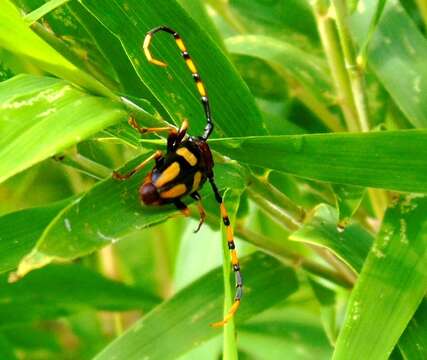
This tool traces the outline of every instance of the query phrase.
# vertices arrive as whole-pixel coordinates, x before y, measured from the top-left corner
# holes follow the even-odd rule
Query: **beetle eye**
[[[140,187],[139,191],[141,199],[142,200],[144,204],[149,205],[155,204],[159,199],[159,195],[156,187],[151,183],[145,183]]]

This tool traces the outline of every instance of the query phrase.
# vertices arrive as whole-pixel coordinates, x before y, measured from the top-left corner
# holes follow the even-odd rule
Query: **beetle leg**
[[[181,143],[186,134],[188,127],[188,120],[184,119],[181,126],[179,130],[177,131],[173,127],[173,129],[169,134],[167,141],[167,149],[168,153],[176,151],[176,150]]]
[[[156,151],[156,152],[146,159],[136,167],[128,173],[124,174],[121,174],[115,171],[113,173],[113,178],[117,180],[125,180],[129,178],[141,170],[153,159],[157,161],[163,156],[161,151]]]
[[[134,116],[131,115],[128,120],[129,125],[136,130],[141,134],[154,133],[165,131],[171,132],[172,131],[176,131],[173,127],[169,126],[161,127],[155,127],[151,128],[141,127],[137,122]]]
[[[174,202],[174,203],[178,210],[180,210],[183,215],[187,217],[191,216],[190,215],[190,211],[188,207],[179,199],[176,199]]]
[[[200,217],[198,226],[197,227],[194,231],[194,233],[197,233],[200,229],[206,218],[206,212],[204,208],[201,199],[202,201],[200,194],[197,192],[193,192],[190,196],[196,200],[197,200],[197,205]]]

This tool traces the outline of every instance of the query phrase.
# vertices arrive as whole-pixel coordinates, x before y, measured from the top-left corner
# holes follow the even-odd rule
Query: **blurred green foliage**
[[[427,71],[426,6],[422,0],[160,0],[153,2],[133,0],[0,0],[0,360],[90,359],[282,359],[427,359],[427,197]],[[224,330],[207,326],[222,317],[224,297],[229,291],[228,255],[223,256],[219,209],[207,185],[201,192],[208,217],[199,234],[192,233],[198,222],[196,207],[187,199],[193,217],[184,220],[173,207],[141,207],[137,190],[149,168],[121,184],[111,178],[112,169],[128,170],[165,145],[165,139],[156,135],[139,136],[126,122],[130,113],[144,126],[178,125],[188,118],[190,135],[198,135],[206,123],[193,81],[173,41],[164,34],[153,39],[153,54],[169,63],[166,69],[148,64],[141,47],[147,30],[165,24],[180,32],[208,90],[216,129],[209,143],[214,151],[216,180],[231,213],[245,284],[245,296],[233,323]]]

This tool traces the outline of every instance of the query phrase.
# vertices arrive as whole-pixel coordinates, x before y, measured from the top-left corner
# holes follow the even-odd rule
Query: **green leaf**
[[[389,0],[370,43],[367,53],[368,57],[368,64],[375,73],[380,81],[390,94],[393,99],[414,126],[421,128],[427,127],[427,103],[423,101],[424,95],[427,91],[427,68],[423,65],[427,55],[427,41],[423,35],[417,28],[415,24],[397,0]],[[353,33],[360,46],[365,41],[371,20],[375,13],[377,5],[376,1],[359,0],[359,6],[363,11],[354,13],[351,20]]]
[[[426,293],[427,285],[427,219],[425,215],[427,211],[427,198],[409,195],[396,202],[387,210],[379,233],[362,269],[357,283],[351,295],[343,328],[339,336],[334,354],[334,359],[388,359],[394,347]]]
[[[344,228],[359,207],[362,201],[366,189],[362,187],[353,186],[349,186],[341,184],[333,184],[332,187],[335,196],[336,206],[339,212],[339,225]]]
[[[0,84],[0,132],[5,135],[0,138],[0,182],[33,165],[86,138],[125,117],[126,113],[120,104],[112,102],[110,100],[86,94],[74,88],[67,82],[53,78],[24,75],[19,75]]]
[[[27,21],[28,25],[32,25],[33,23],[37,21],[50,12],[66,3],[71,0],[50,0],[35,10],[30,13],[26,15],[25,14],[24,20]]]
[[[160,0],[148,3],[135,0],[108,2],[97,0],[91,1],[81,0],[82,4],[105,26],[119,38],[128,56],[142,81],[153,93],[175,122],[180,123],[185,117],[190,120],[192,134],[200,134],[206,123],[202,107],[192,78],[172,37],[167,34],[158,34],[152,41],[152,52],[155,57],[164,60],[168,65],[167,69],[149,64],[143,52],[142,46],[146,32],[155,27],[166,24],[180,33],[205,84],[210,97],[212,113],[218,135],[236,136],[266,134],[252,96],[229,61],[215,44],[183,10],[174,0]]]
[[[2,47],[17,55],[22,56],[30,60],[44,70],[75,83],[99,94],[107,96],[111,98],[115,98],[114,94],[103,85],[92,77],[79,69],[72,64],[32,31],[29,28],[27,23],[21,16],[17,8],[8,0],[0,0],[0,7],[2,10],[0,13],[0,43]]]
[[[16,360],[18,359],[15,354],[13,346],[8,340],[6,337],[1,334],[0,335],[0,357],[5,360]]]
[[[289,238],[291,240],[312,244],[326,248],[330,250],[345,263],[356,273],[360,271],[371,246],[373,240],[371,235],[363,228],[355,224],[349,225],[343,230],[337,227],[338,223],[338,215],[335,209],[325,204],[321,204],[314,209],[312,214],[305,222],[301,228],[292,234]]]
[[[116,358],[124,358],[128,360],[140,359],[147,355],[153,360],[160,359],[164,360],[174,359],[213,337],[219,335],[220,330],[210,327],[209,324],[221,318],[223,298],[222,293],[222,269],[218,268],[204,276],[156,308],[103,350],[95,359],[100,360]],[[294,272],[273,258],[261,253],[256,253],[241,260],[242,266],[246,275],[246,296],[236,316],[237,325],[286,298],[297,289],[297,280]],[[280,286],[270,280],[274,279],[284,279]]]
[[[45,228],[59,212],[70,201],[66,200],[55,203],[48,206],[26,209],[4,215],[0,217],[0,229],[2,229],[0,236],[0,273],[2,273],[16,268],[19,262],[26,254],[30,252],[33,247]]]
[[[33,269],[43,266],[55,259],[68,260],[83,256],[147,227],[158,224],[179,213],[173,205],[157,207],[141,205],[138,190],[144,179],[150,169],[147,167],[126,181],[119,181],[109,178],[98,183],[88,192],[81,197],[74,201],[60,212],[44,231],[32,252],[25,257],[21,262],[18,269],[18,275],[22,276]],[[218,164],[215,168],[216,179],[219,187],[241,188],[244,186],[241,174],[234,166]],[[149,155],[143,155],[133,160],[120,170],[121,173],[126,173],[142,162]],[[205,207],[209,208],[209,199],[213,202],[212,191],[206,186],[201,193],[205,200]]]
[[[6,275],[1,278],[0,289],[0,326],[6,326],[14,323],[29,322],[38,319],[50,319],[89,309],[97,309],[111,311],[116,311],[134,309],[149,309],[159,302],[159,299],[139,288],[130,287],[103,277],[97,273],[78,265],[53,265],[33,272],[16,283],[8,284]]]
[[[250,56],[262,59],[272,66],[289,84],[294,90],[298,98],[331,129],[338,132],[342,129],[338,118],[330,112],[325,103],[330,103],[333,97],[333,92],[328,75],[327,65],[323,60],[292,45],[271,37],[256,35],[245,35],[228,38],[226,44],[231,53]]]
[[[288,303],[286,307],[282,306],[273,308],[255,317],[243,325],[239,334],[239,341],[240,347],[243,351],[251,356],[250,359],[257,359],[280,360],[287,359],[310,360],[314,358],[317,360],[327,360],[331,358],[332,350],[320,325],[317,315],[306,307],[298,306],[300,307],[293,306]]]
[[[280,32],[294,38],[294,42],[301,42],[318,41],[318,39],[314,17],[307,2],[298,0],[276,0],[272,1],[258,0],[253,0],[249,1],[243,0],[230,0],[226,2],[235,12],[235,18],[239,19],[239,16],[243,15],[247,18],[245,28],[246,32],[253,32],[255,28],[258,32],[260,25],[264,33],[275,33]],[[215,3],[222,3],[217,1]]]
[[[280,171],[306,178],[337,183],[372,187],[411,192],[427,192],[427,130],[409,130],[407,131],[390,131],[386,132],[325,134],[253,137],[224,139],[211,139],[210,147],[233,159],[246,164]]]
[[[418,360],[422,360],[427,358],[427,301],[425,297],[421,303],[416,312],[414,316],[409,323],[403,334],[399,340],[399,348],[401,352],[405,359]]]
[[[336,341],[337,336],[336,315],[336,293],[332,290],[325,286],[314,278],[311,275],[308,279],[314,294],[319,303],[320,307],[320,315],[324,329],[330,343],[334,345]]]

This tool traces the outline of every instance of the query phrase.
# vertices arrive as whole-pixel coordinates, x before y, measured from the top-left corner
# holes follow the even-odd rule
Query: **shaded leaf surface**
[[[289,237],[291,240],[309,243],[324,247],[330,249],[356,273],[360,271],[371,246],[373,239],[371,234],[361,227],[355,224],[347,226],[343,232],[337,228],[338,222],[338,215],[336,209],[324,204],[322,204],[315,208],[310,219],[305,222],[303,226]]]
[[[209,323],[216,321],[222,317],[222,306],[223,302],[222,287],[222,269],[216,269],[201,278],[149,313],[94,358],[98,360],[110,359],[116,357],[125,358],[129,360],[141,358],[148,355],[151,359],[173,359],[219,334],[221,330],[209,327]],[[242,322],[270,307],[292,294],[297,288],[297,280],[293,271],[283,265],[273,258],[261,253],[256,253],[242,259],[241,263],[247,278],[245,301],[243,301],[236,318],[237,326]],[[269,279],[284,279],[280,287]]]
[[[78,265],[52,265],[34,272],[18,282],[10,284],[7,283],[7,276],[2,276],[0,287],[0,326],[7,326],[14,323],[29,322],[37,319],[54,318],[67,315],[71,313],[95,308],[96,309],[112,311],[114,310],[147,309],[152,307],[160,300],[139,288],[133,288],[106,278],[97,273]]]
[[[425,295],[427,284],[427,219],[425,215],[427,211],[427,199],[423,197],[414,197],[409,195],[402,198],[391,207],[387,211],[379,233],[362,269],[357,283],[351,295],[344,325],[338,339],[333,359],[388,359],[396,343]]]
[[[59,212],[61,209],[67,205],[68,201],[62,201],[48,206],[22,210],[4,215],[0,217],[0,273],[14,269],[22,258],[33,248],[45,228]]]

